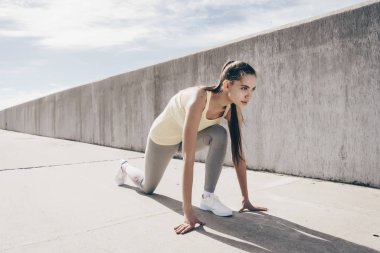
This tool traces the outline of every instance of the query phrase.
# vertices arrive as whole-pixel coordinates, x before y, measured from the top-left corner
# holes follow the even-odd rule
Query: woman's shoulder
[[[194,87],[190,87],[183,90],[181,90],[181,104],[186,108],[195,103],[203,106],[203,108],[206,103],[207,99],[207,91],[203,88],[207,86],[192,86]]]
[[[194,97],[194,98],[198,97],[202,97],[206,95],[207,93],[207,92],[204,88],[208,86],[193,86],[184,89],[180,91],[183,97],[183,95],[190,97]]]

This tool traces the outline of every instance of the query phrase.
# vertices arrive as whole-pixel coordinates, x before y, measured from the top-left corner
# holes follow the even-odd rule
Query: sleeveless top
[[[185,119],[186,112],[184,107],[181,104],[181,91],[180,91],[172,97],[161,114],[155,119],[150,129],[148,137],[157,144],[162,145],[173,145],[178,144],[182,142]],[[215,124],[219,124],[222,118],[226,116],[231,105],[227,105],[225,111],[221,117],[211,120],[206,118],[206,114],[208,110],[211,97],[212,93],[211,91],[206,91],[207,95],[207,102],[202,114],[198,129],[198,132],[210,126]]]

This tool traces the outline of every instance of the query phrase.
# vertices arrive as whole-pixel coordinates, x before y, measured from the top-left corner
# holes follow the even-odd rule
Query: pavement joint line
[[[6,169],[0,169],[0,172],[6,171],[21,170],[33,169],[38,168],[53,167],[62,166],[66,166],[82,164],[93,163],[97,163],[113,161],[118,161],[121,159],[114,159],[110,160],[89,161],[73,163],[59,164],[46,165],[27,167],[14,168]],[[128,160],[139,159],[144,157],[134,157],[132,158],[128,158]]]
[[[76,232],[75,235],[77,235],[102,229],[105,228],[121,225],[126,223],[131,222],[137,221],[142,219],[154,217],[168,214],[172,214],[174,212],[171,210],[165,210],[167,211],[162,211],[146,215],[140,215],[123,218],[115,220],[108,221],[104,224],[100,226],[95,227],[80,231]],[[179,210],[174,210],[177,211]]]
[[[278,187],[292,184],[297,183],[303,179],[299,178],[291,182],[286,182],[279,184],[267,187],[265,187],[257,190],[260,191],[265,191],[269,189],[277,188]]]

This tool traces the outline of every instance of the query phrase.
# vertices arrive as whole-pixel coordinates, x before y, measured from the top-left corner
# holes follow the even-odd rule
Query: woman
[[[252,98],[252,94],[256,87],[256,72],[249,64],[239,61],[228,61],[223,65],[219,86],[209,87],[203,86],[191,87],[181,90],[171,98],[164,110],[155,120],[149,132],[145,155],[145,175],[138,169],[128,164],[128,162],[123,160],[120,168],[115,178],[118,185],[124,184],[127,175],[145,194],[152,194],[160,181],[165,170],[173,155],[178,151],[182,151],[184,164],[182,193],[183,199],[184,222],[174,228],[177,234],[184,234],[193,229],[197,223],[201,225],[205,224],[196,217],[193,211],[191,202],[193,177],[193,168],[196,151],[208,146],[209,150],[206,161],[205,185],[200,206],[201,209],[210,211],[219,216],[232,216],[232,210],[222,204],[214,192],[222,167],[226,152],[227,140],[227,133],[224,127],[218,125],[223,117],[227,120],[230,134],[232,155],[242,195],[242,207],[239,212],[248,211],[268,211],[263,207],[256,207],[251,204],[248,196],[245,158],[241,144],[240,128],[242,122],[241,107],[245,107]]]

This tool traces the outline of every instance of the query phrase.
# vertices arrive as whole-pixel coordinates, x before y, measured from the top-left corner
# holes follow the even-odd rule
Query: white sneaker
[[[126,160],[122,159],[120,161],[121,164],[114,179],[118,186],[125,184],[127,176],[128,176],[135,185],[136,186],[141,190],[143,189],[143,186],[142,186],[144,178],[140,171],[132,166],[129,166],[129,164]]]
[[[121,159],[120,162],[121,164],[119,169],[118,169],[114,179],[118,186],[125,184],[125,182],[127,174],[124,168],[123,169],[123,164],[127,164],[129,163],[125,160]]]
[[[211,195],[211,196],[204,198],[202,196],[202,199],[200,205],[200,209],[207,211],[211,211],[212,212],[216,215],[221,216],[231,216],[233,215],[232,210],[221,203],[218,197],[214,194]]]

